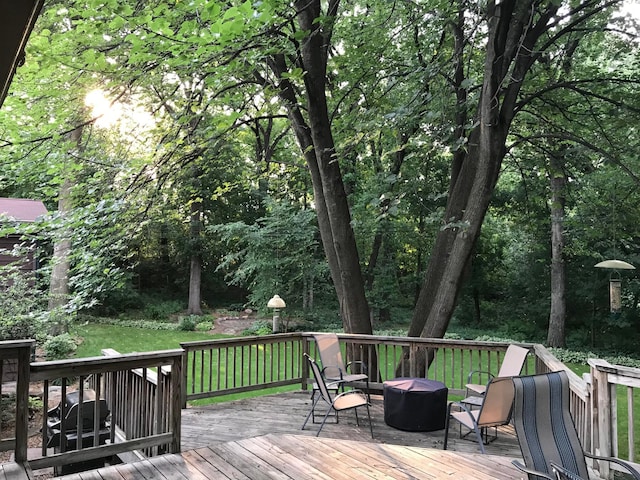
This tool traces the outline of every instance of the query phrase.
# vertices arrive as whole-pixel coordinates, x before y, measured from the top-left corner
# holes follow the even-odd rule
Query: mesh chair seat
[[[489,383],[481,405],[479,409],[471,410],[470,405],[460,402],[450,402],[448,408],[445,429],[444,449],[447,450],[450,422],[453,419],[468,428],[474,433],[481,452],[485,454],[486,429],[508,424],[510,420],[513,401],[513,383],[510,377],[495,377]],[[460,411],[453,411],[454,407]]]
[[[522,369],[526,360],[529,350],[519,346],[512,344],[507,348],[499,370],[496,377],[511,377],[520,375]],[[492,373],[480,370],[475,370],[468,374],[467,383],[465,386],[467,390],[467,394],[473,394],[482,395],[485,393],[487,384],[471,383],[472,379],[476,377],[486,378],[490,379],[494,377]]]

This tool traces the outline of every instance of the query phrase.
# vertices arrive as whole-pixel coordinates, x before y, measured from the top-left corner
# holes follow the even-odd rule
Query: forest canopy
[[[621,0],[387,1],[302,0],[220,1],[47,0],[0,114],[0,196],[41,199],[54,214],[30,233],[40,239],[41,277],[51,310],[113,314],[139,306],[149,294],[183,301],[188,314],[198,315],[211,306],[231,303],[262,310],[273,293],[286,298],[288,311],[312,321],[328,310],[346,332],[367,334],[386,322],[405,320],[409,336],[443,337],[451,322],[511,331],[561,347],[570,339],[586,344],[604,332],[638,332],[640,285],[634,271],[622,272],[621,309],[611,313],[607,272],[593,267],[604,259],[619,259],[638,266],[640,66],[638,16]]]

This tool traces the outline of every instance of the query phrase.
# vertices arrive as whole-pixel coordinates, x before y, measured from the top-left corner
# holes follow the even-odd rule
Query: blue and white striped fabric
[[[525,465],[529,468],[550,475],[555,475],[551,463],[558,465],[568,472],[580,478],[589,479],[588,471],[583,451],[569,408],[569,382],[566,372],[560,371],[539,375],[514,377],[515,396],[512,419],[521,449]],[[536,475],[529,475],[529,480],[539,480],[543,478]]]

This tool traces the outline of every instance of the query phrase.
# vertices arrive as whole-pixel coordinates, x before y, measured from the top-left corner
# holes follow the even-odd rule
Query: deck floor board
[[[120,464],[90,472],[57,477],[62,480],[206,480],[210,479],[257,480],[354,480],[390,479],[394,480],[456,478],[479,480],[520,478],[518,471],[511,464],[511,459],[521,457],[512,427],[508,426],[499,428],[498,439],[486,446],[488,455],[480,455],[478,446],[472,437],[460,439],[457,429],[452,426],[448,451],[442,451],[444,431],[428,432],[407,432],[390,427],[384,422],[383,397],[373,395],[371,410],[374,438],[371,438],[366,412],[361,412],[359,427],[352,412],[342,412],[337,423],[330,418],[317,438],[319,424],[310,421],[304,431],[301,426],[311,406],[309,392],[292,392],[186,408],[182,414],[182,453],[160,456],[130,464]]]

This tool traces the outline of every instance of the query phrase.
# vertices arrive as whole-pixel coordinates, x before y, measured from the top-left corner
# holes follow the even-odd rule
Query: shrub
[[[180,312],[183,308],[183,302],[172,300],[170,301],[154,302],[145,306],[142,312],[144,318],[152,320],[166,320],[173,314]]]
[[[77,349],[77,345],[73,338],[67,333],[49,338],[44,344],[43,346],[47,360],[56,360],[69,358]]]
[[[265,320],[259,320],[254,322],[251,327],[243,331],[243,336],[258,336],[267,335],[272,333],[272,323]]]
[[[205,332],[210,330],[213,329],[214,323],[210,321],[202,321],[198,323],[197,324],[195,329],[198,331],[202,331]]]
[[[199,316],[194,315],[190,315],[181,318],[178,326],[178,330],[183,331],[196,331],[196,325],[198,324]]]
[[[15,417],[15,409],[16,397],[14,393],[10,393],[6,395],[4,393],[0,399],[0,422],[4,425],[14,421]]]
[[[138,320],[103,317],[92,317],[84,315],[77,318],[87,323],[92,323],[112,325],[135,328],[141,328],[151,330],[178,330],[178,324],[174,323],[144,320]]]
[[[9,265],[0,269],[0,290],[2,294],[0,298],[0,340],[13,340],[30,338],[39,339],[45,334],[45,310],[43,293],[35,286],[35,281],[32,272],[22,272],[14,266]]]

